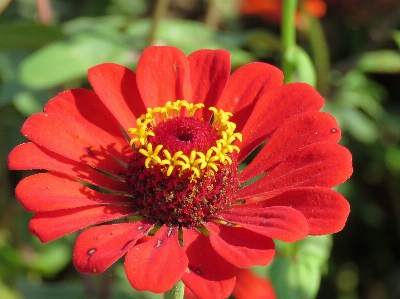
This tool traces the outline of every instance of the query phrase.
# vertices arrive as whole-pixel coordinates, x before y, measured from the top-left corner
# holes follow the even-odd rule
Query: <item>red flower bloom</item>
[[[262,17],[270,21],[277,23],[281,22],[283,6],[283,0],[242,0],[240,10],[243,15],[257,15]],[[304,10],[311,15],[317,18],[320,18],[324,16],[326,12],[326,5],[324,0],[305,0],[300,2],[300,5],[302,5]],[[300,10],[296,15],[296,22],[298,26],[302,22]]]
[[[277,299],[273,286],[270,281],[253,273],[250,269],[238,269],[236,283],[232,293],[235,299],[245,299],[249,298],[256,299]]]
[[[347,149],[339,145],[340,131],[332,115],[319,112],[325,101],[310,85],[299,83],[282,85],[282,72],[278,69],[265,63],[251,63],[230,74],[229,52],[222,50],[199,50],[187,57],[174,47],[150,47],[143,52],[135,73],[122,66],[109,63],[90,68],[88,76],[94,91],[75,89],[58,94],[44,107],[44,112],[29,117],[21,131],[31,142],[19,145],[9,155],[9,169],[42,169],[50,171],[25,178],[16,188],[16,197],[26,209],[35,213],[29,225],[30,231],[44,243],[91,225],[114,222],[86,229],[77,239],[73,257],[76,268],[83,273],[100,273],[125,254],[125,270],[131,285],[138,290],[166,292],[180,279],[199,298],[226,298],[233,290],[237,268],[268,264],[274,256],[274,238],[292,243],[308,235],[330,234],[342,230],[349,212],[349,204],[340,194],[330,189],[346,180],[352,172],[351,156]],[[244,171],[238,174],[237,165],[266,140],[266,144]],[[247,204],[245,199],[264,196],[266,200]],[[245,182],[260,176],[259,180],[245,187]]]

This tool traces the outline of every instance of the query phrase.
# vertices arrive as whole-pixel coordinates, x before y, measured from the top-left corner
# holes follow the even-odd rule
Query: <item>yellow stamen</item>
[[[232,144],[237,140],[242,141],[242,134],[235,132],[236,124],[228,120],[233,114],[222,110],[218,110],[214,106],[208,109],[214,113],[212,125],[217,131],[220,138],[215,145],[210,148],[204,153],[193,150],[188,157],[181,151],[171,153],[165,149],[161,152],[163,145],[157,145],[154,151],[152,143],[147,138],[155,136],[153,129],[157,124],[157,120],[166,121],[174,117],[180,116],[182,107],[186,108],[189,117],[193,117],[197,109],[205,107],[202,103],[195,104],[189,103],[185,100],[178,100],[174,102],[168,101],[164,107],[147,108],[147,113],[137,119],[137,128],[132,128],[128,129],[129,133],[135,136],[130,142],[131,146],[135,144],[141,154],[147,157],[145,161],[145,165],[148,169],[153,165],[166,166],[161,169],[167,176],[171,175],[175,168],[179,170],[179,176],[187,171],[191,171],[190,181],[195,181],[198,177],[214,175],[219,170],[220,165],[232,164],[232,159],[228,156],[235,151],[240,152],[239,147]]]
[[[153,147],[151,143],[148,143],[147,146],[147,150],[143,149],[140,149],[139,152],[148,158],[145,160],[145,164],[146,168],[149,168],[150,166],[150,162],[152,162],[156,164],[160,164],[162,160],[161,159],[158,155],[163,146],[164,145],[158,145],[154,151],[153,152]]]

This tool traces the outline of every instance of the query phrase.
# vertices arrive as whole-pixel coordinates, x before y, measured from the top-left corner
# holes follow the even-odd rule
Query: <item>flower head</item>
[[[101,273],[125,254],[125,272],[132,286],[138,290],[166,292],[180,279],[198,298],[226,298],[234,287],[237,268],[247,268],[254,265],[267,265],[274,256],[274,239],[293,242],[307,236],[333,233],[342,229],[349,213],[349,204],[338,192],[329,189],[347,180],[352,171],[351,156],[347,149],[337,144],[340,138],[340,129],[332,116],[319,111],[325,102],[310,85],[299,83],[282,85],[283,76],[279,69],[265,63],[253,63],[243,66],[230,75],[229,52],[222,50],[199,50],[186,57],[180,50],[172,47],[149,47],[142,54],[135,73],[123,66],[107,63],[89,69],[88,78],[94,90],[78,89],[65,91],[48,102],[42,113],[31,116],[22,127],[22,133],[30,142],[19,145],[9,155],[9,169],[42,169],[48,171],[24,178],[16,188],[16,197],[26,209],[35,213],[28,228],[44,243],[85,228],[76,241],[73,258],[76,268],[83,273]],[[257,148],[258,153],[242,172],[238,172],[238,165]]]
[[[283,6],[283,0],[242,0],[240,10],[243,15],[257,15],[265,19],[279,24],[281,21]],[[325,0],[304,0],[300,2],[300,8],[305,11],[309,14],[316,18],[320,18],[324,16],[326,12],[326,5]],[[296,14],[296,24],[299,25],[303,22],[301,12],[299,9]]]

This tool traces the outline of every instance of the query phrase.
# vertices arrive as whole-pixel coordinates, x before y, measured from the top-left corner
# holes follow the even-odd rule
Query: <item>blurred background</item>
[[[116,62],[134,69],[142,50],[149,45],[175,45],[188,54],[200,48],[224,48],[231,52],[232,70],[252,61],[263,61],[281,67],[281,44],[280,27],[282,8],[281,0],[12,0],[0,0],[0,299],[127,298],[160,298],[160,295],[135,292],[126,280],[121,261],[101,275],[81,275],[72,267],[71,256],[76,234],[43,245],[26,228],[32,215],[24,210],[16,200],[13,191],[17,183],[31,173],[7,170],[7,156],[13,147],[25,141],[18,131],[25,119],[33,113],[40,112],[47,101],[62,90],[77,87],[89,87],[86,77],[87,68],[103,62]],[[297,46],[295,62],[296,80],[313,84],[327,101],[324,109],[336,117],[343,131],[342,143],[353,153],[354,173],[351,179],[336,189],[349,200],[352,210],[345,229],[334,236],[310,237],[295,244],[277,244],[277,257],[270,266],[251,269],[260,278],[270,279],[279,299],[335,299],[395,299],[400,297],[400,0],[302,0],[296,13]],[[247,280],[248,288],[255,289],[257,284]],[[246,298],[236,292],[236,299]]]

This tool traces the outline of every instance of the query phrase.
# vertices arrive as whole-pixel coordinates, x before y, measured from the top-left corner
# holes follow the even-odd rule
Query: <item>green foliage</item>
[[[293,244],[277,242],[277,256],[269,267],[256,267],[257,273],[272,280],[279,299],[344,298],[400,298],[400,293],[396,282],[400,281],[398,248],[400,248],[400,103],[400,25],[396,12],[388,12],[386,23],[375,16],[361,24],[344,10],[338,13],[328,7],[329,14],[320,22],[316,19],[309,19],[297,27],[297,44],[289,53],[296,80],[319,86],[322,81],[325,87],[321,90],[327,102],[324,109],[335,116],[342,130],[342,142],[352,151],[355,171],[351,180],[338,188],[349,200],[352,208],[348,223],[332,244],[332,236],[310,237]],[[70,262],[75,234],[43,245],[26,230],[31,214],[22,210],[13,194],[13,188],[20,179],[31,172],[18,173],[7,170],[7,155],[16,145],[26,141],[18,132],[26,117],[41,111],[47,101],[62,90],[77,87],[90,88],[86,79],[87,69],[103,62],[116,62],[134,69],[141,51],[147,47],[150,32],[154,22],[152,15],[155,1],[139,0],[97,0],[77,1],[51,0],[54,17],[50,25],[41,24],[34,0],[15,0],[0,15],[0,277],[0,299],[101,298],[99,291],[92,297],[87,287],[92,284],[99,290],[110,282],[110,298],[127,299],[131,298],[154,299],[162,296],[146,292],[135,292],[128,282],[121,262],[99,276],[79,275]],[[218,12],[215,27],[205,23],[208,1],[177,1],[171,4],[156,30],[155,44],[177,46],[187,54],[201,48],[224,48],[231,52],[232,70],[252,61],[264,61],[280,66],[282,50],[278,25],[253,16],[248,18],[241,17],[235,1],[216,1]]]
[[[332,239],[330,235],[324,236],[311,236],[295,243],[291,243],[277,242],[277,256],[269,267],[269,274],[274,285],[278,298],[305,299],[310,299],[315,298],[319,289],[320,281],[322,273],[326,270],[332,244]]]
[[[295,70],[297,73],[297,77],[298,77],[296,81],[308,83],[314,87],[316,87],[317,76],[315,68],[313,63],[310,57],[307,53],[306,51],[299,47],[296,47],[293,53],[293,61]]]
[[[334,103],[327,103],[326,109],[336,116],[342,129],[347,131],[356,139],[364,143],[371,143],[376,141],[379,136],[379,129],[376,122],[382,118],[384,111],[381,104],[386,94],[385,90],[378,84],[369,79],[361,72],[357,70],[352,70],[342,77],[339,84],[339,88],[336,94]]]
[[[392,50],[377,50],[379,51],[369,52],[363,54],[358,62],[358,66],[361,70],[365,72],[382,73],[400,73],[400,51]]]
[[[16,23],[12,23],[0,25],[0,49],[23,49],[34,50],[39,48],[47,44],[57,40],[63,37],[64,35],[59,29],[55,27],[51,27],[36,23],[32,22],[20,22]]]
[[[84,78],[88,68],[103,62],[113,62],[127,65],[130,61],[130,51],[127,46],[105,37],[87,33],[82,33],[71,36],[70,38],[56,42],[41,49],[21,62],[20,73],[21,82],[28,87],[36,89],[44,89],[54,87],[73,80]]]

